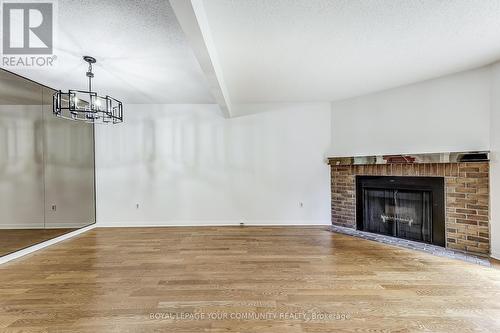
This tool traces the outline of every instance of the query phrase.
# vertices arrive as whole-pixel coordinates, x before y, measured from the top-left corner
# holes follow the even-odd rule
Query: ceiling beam
[[[231,104],[225,84],[221,68],[218,61],[217,52],[212,37],[206,14],[202,0],[170,0],[171,5],[178,20],[180,25],[191,45],[195,55],[208,81],[210,89],[224,116],[227,118],[231,118]]]

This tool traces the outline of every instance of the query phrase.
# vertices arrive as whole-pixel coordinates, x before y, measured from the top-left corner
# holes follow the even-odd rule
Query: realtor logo
[[[2,65],[8,67],[38,67],[53,66],[53,61],[57,58],[53,55],[54,45],[54,35],[55,1],[48,0],[36,2],[36,0],[26,1],[21,0],[17,1],[5,0],[2,3],[1,25],[2,29]]]
[[[3,54],[52,54],[53,48],[53,7],[52,3],[3,3]]]

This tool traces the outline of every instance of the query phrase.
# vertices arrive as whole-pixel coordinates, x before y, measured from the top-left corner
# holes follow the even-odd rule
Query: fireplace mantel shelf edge
[[[328,157],[326,162],[330,165],[335,165],[339,166],[346,165],[364,165],[387,164],[415,164],[438,163],[463,163],[488,162],[490,157],[490,151],[469,151],[467,152],[457,152],[435,153],[404,154],[382,155],[361,156],[341,157]]]

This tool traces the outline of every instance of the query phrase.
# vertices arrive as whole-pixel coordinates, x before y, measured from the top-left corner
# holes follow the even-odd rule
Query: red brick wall
[[[439,163],[417,164],[385,164],[363,165],[331,165],[331,176],[332,224],[347,227],[356,228],[356,198],[355,175],[421,176],[429,176],[444,177],[445,181],[446,219],[445,233],[446,237],[446,247],[471,253],[485,255],[489,254],[489,162],[476,162],[474,163]]]

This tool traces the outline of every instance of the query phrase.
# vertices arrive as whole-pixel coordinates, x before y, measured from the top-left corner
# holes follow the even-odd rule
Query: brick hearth
[[[443,163],[388,164],[344,165],[337,159],[330,159],[331,173],[331,196],[332,224],[356,229],[356,188],[355,175],[404,176],[427,176],[444,177],[445,183],[445,199],[446,208],[445,212],[446,226],[445,231],[446,247],[474,254],[488,255],[490,250],[489,215],[489,162]]]

